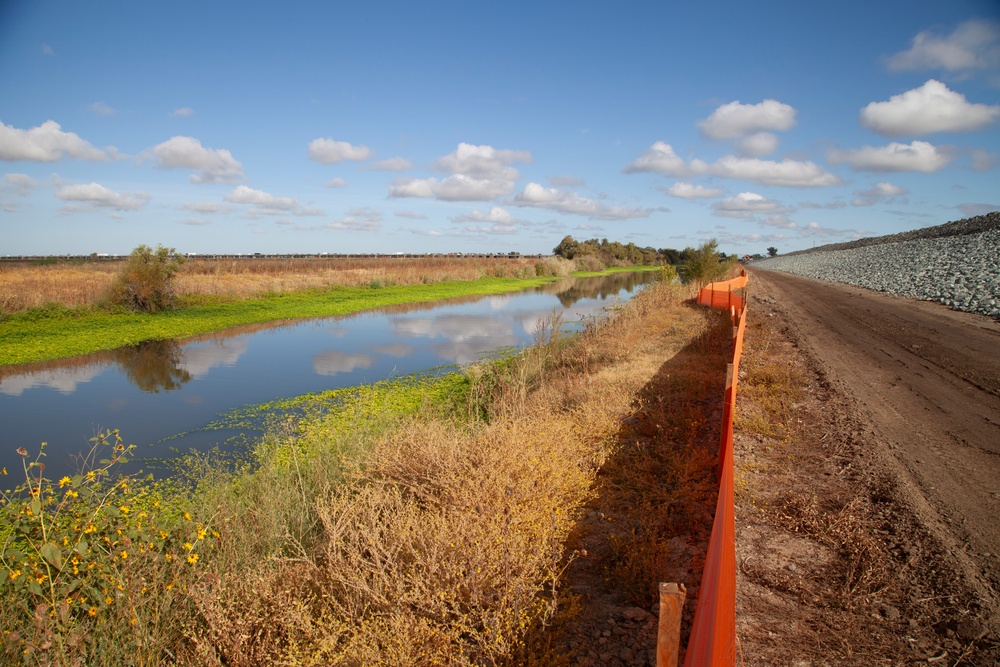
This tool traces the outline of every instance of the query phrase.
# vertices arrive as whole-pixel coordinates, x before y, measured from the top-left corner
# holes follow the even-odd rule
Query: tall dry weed
[[[240,300],[273,293],[327,288],[333,286],[394,285],[414,285],[456,280],[475,280],[485,277],[533,277],[537,275],[567,275],[576,268],[573,264],[556,258],[525,258],[449,257],[442,256],[417,258],[299,258],[189,259],[176,275],[176,293],[179,298],[203,295]],[[115,275],[122,267],[123,261],[96,260],[46,263],[10,262],[0,263],[0,313],[10,313],[54,303],[73,308],[98,304],[112,286]]]

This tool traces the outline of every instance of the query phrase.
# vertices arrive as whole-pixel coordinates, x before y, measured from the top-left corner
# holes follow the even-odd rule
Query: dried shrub
[[[176,254],[174,249],[158,245],[155,251],[146,245],[141,245],[134,249],[111,284],[105,299],[110,304],[123,307],[135,312],[155,313],[173,307],[175,298],[175,289],[174,278],[185,261],[184,257]]]

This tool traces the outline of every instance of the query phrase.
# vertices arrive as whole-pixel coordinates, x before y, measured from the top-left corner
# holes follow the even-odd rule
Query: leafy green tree
[[[714,238],[708,240],[696,249],[686,248],[684,252],[686,256],[685,263],[682,268],[684,278],[688,282],[693,282],[700,287],[722,277],[729,268],[732,262],[724,262],[720,260],[720,254],[718,250],[718,242]]]
[[[124,307],[135,312],[156,313],[174,306],[174,277],[185,261],[184,257],[176,254],[175,249],[158,245],[155,251],[146,245],[139,245],[132,252],[113,281],[109,289],[107,300],[111,304]]]
[[[572,259],[575,254],[579,244],[572,236],[567,235],[553,250],[554,255],[563,257],[567,259]]]
[[[768,247],[767,249],[768,255],[769,257],[773,257],[777,255],[778,255],[778,249],[775,247]]]

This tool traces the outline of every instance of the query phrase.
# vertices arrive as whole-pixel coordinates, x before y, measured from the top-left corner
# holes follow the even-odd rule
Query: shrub
[[[576,264],[578,271],[591,272],[600,272],[606,270],[606,265],[599,259],[595,256],[591,255],[576,255],[573,260]]]
[[[137,312],[155,313],[172,307],[174,302],[174,277],[186,259],[176,254],[174,249],[158,245],[155,251],[146,245],[139,245],[130,255],[109,288],[107,302]]]
[[[575,268],[572,262],[562,257],[553,256],[540,259],[535,265],[535,274],[538,276],[547,276],[566,277],[570,275]]]
[[[683,267],[683,274],[686,282],[693,282],[699,287],[723,277],[731,266],[731,262],[721,261],[718,251],[718,242],[714,239],[710,239],[696,249],[688,248],[685,251],[687,259]]]
[[[658,281],[670,284],[676,283],[679,278],[677,270],[675,267],[669,264],[663,264],[659,267],[658,276]]]

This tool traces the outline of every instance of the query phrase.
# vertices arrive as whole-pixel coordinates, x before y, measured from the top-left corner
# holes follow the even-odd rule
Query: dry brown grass
[[[678,290],[663,286],[644,291],[609,322],[594,322],[575,344],[567,345],[547,332],[539,332],[540,345],[525,355],[472,375],[474,399],[490,408],[467,411],[473,420],[422,416],[382,431],[370,453],[351,466],[342,484],[304,482],[301,488],[322,488],[307,500],[315,531],[288,530],[282,555],[247,557],[244,567],[215,572],[195,594],[201,621],[188,629],[189,642],[181,661],[188,664],[495,665],[530,659],[529,630],[543,628],[556,616],[562,597],[561,578],[573,555],[565,549],[590,499],[609,490],[594,481],[614,465],[614,478],[639,490],[667,468],[673,471],[665,482],[679,493],[689,480],[714,469],[705,453],[681,461],[668,452],[656,453],[657,467],[631,472],[642,482],[628,481],[626,467],[637,458],[621,456],[622,422],[635,414],[639,392],[663,367],[661,335],[682,344],[705,330],[706,313],[681,306]],[[689,407],[675,420],[666,404],[649,412],[649,429],[661,420],[687,435],[700,403],[681,394],[705,378],[679,384],[672,405]],[[641,500],[641,513],[653,526],[645,531],[658,540],[682,521],[701,520],[705,517],[672,517],[664,525],[663,497]],[[260,539],[261,523],[249,516],[230,521],[228,531],[249,542]],[[657,572],[624,572],[618,575],[646,582]],[[620,502],[640,501],[636,495],[618,494]]]
[[[570,262],[556,258],[500,258],[446,257],[402,258],[275,258],[245,259],[192,259],[186,262],[176,277],[177,296],[207,295],[235,299],[243,299],[267,293],[294,291],[332,286],[391,285],[410,285],[456,280],[474,280],[485,277],[532,277],[538,275],[567,275],[573,268]],[[9,313],[55,303],[68,307],[90,306],[100,302],[122,264],[116,261],[83,261],[48,264],[0,262],[0,313]]]

